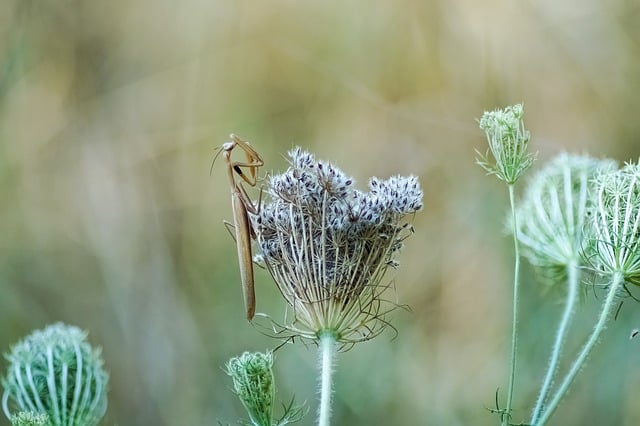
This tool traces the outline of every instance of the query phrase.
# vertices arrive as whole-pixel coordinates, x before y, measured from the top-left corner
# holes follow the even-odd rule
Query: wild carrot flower
[[[594,178],[604,172],[614,170],[617,165],[611,160],[599,160],[586,156],[565,154],[558,155],[533,177],[527,188],[526,194],[517,211],[518,220],[518,239],[525,249],[524,253],[533,265],[560,274],[562,279],[567,266],[572,263],[577,265],[580,261],[582,251],[585,246],[585,227],[592,204]]]
[[[268,352],[264,354],[260,353],[253,353],[245,352],[241,356],[230,359],[226,366],[227,374],[232,377],[235,392],[239,397],[242,403],[249,414],[253,425],[270,426],[271,421],[275,392],[273,383],[274,379],[272,370],[273,362],[272,354]]]
[[[595,269],[609,278],[607,294],[603,302],[600,314],[592,332],[584,346],[572,364],[569,371],[560,384],[558,389],[535,425],[543,426],[550,418],[596,344],[613,312],[622,287],[627,283],[640,284],[640,164],[628,163],[621,169],[599,174],[595,180],[594,206],[591,210],[591,217],[588,229],[590,233],[587,248],[588,259]]]
[[[267,188],[271,201],[263,205],[259,214],[251,216],[262,258],[283,296],[292,309],[294,321],[288,330],[305,337],[316,340],[322,333],[330,333],[340,343],[351,343],[371,338],[379,334],[387,324],[381,296],[387,286],[381,284],[387,268],[398,266],[395,256],[412,228],[401,220],[422,208],[422,192],[416,176],[396,176],[386,179],[372,178],[369,183],[369,192],[362,192],[354,188],[354,180],[332,164],[316,160],[311,154],[297,148],[289,152],[291,165],[285,173],[271,177]]]
[[[226,366],[226,372],[232,378],[234,389],[248,413],[252,426],[270,426],[274,425],[281,426],[300,420],[305,413],[303,407],[293,407],[293,401],[287,408],[285,405],[285,412],[281,419],[274,422],[272,417],[275,394],[275,384],[273,372],[273,352],[257,353],[244,352],[241,356],[232,358],[228,362]]]
[[[612,173],[602,173],[597,179],[596,202],[592,212],[591,241],[588,252],[590,260],[596,268],[602,272],[613,274],[620,273],[626,282],[640,285],[640,164],[628,163],[621,169]]]
[[[488,152],[484,155],[478,153],[477,163],[485,169],[489,174],[493,174],[510,185],[514,184],[534,162],[536,155],[527,152],[530,133],[525,129],[523,119],[523,107],[521,103],[504,109],[484,113],[479,122],[480,128],[485,131],[490,150],[495,161],[491,162],[488,157]]]
[[[99,349],[92,348],[86,341],[86,333],[76,327],[57,323],[31,334],[14,346],[6,357],[10,363],[6,376],[1,380],[4,390],[2,405],[5,415],[12,420],[10,405],[21,412],[29,412],[48,415],[50,424],[56,426],[88,426],[97,425],[105,413],[107,405],[107,389],[108,376],[102,367],[103,363]]]
[[[530,168],[535,159],[535,155],[527,152],[530,133],[525,129],[523,119],[523,106],[519,104],[502,109],[484,113],[479,122],[479,127],[485,132],[489,146],[489,151],[493,154],[494,161],[490,161],[488,152],[484,155],[477,152],[476,163],[485,169],[488,174],[493,174],[506,183],[508,187],[511,209],[515,259],[514,266],[512,327],[509,383],[507,391],[507,401],[505,409],[499,409],[502,425],[506,426],[510,422],[512,401],[514,392],[517,357],[517,334],[519,279],[519,267],[520,263],[518,229],[515,201],[515,194],[514,187],[519,178]]]
[[[532,415],[531,424],[535,424],[544,407],[559,361],[562,349],[577,299],[582,252],[585,246],[585,234],[584,230],[593,201],[593,184],[595,175],[615,169],[615,162],[608,160],[598,160],[585,156],[562,154],[554,159],[543,169],[534,176],[527,189],[526,196],[516,212],[519,219],[517,233],[518,239],[525,249],[525,256],[555,282],[567,278],[566,296],[564,310],[557,330],[547,371]]]

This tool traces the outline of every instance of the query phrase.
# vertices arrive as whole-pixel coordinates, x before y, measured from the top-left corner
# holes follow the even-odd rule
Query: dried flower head
[[[488,158],[488,151],[484,156],[478,152],[477,163],[485,169],[489,174],[493,174],[510,185],[515,183],[533,163],[536,155],[526,152],[531,133],[525,129],[523,119],[523,107],[521,103],[504,109],[484,113],[479,122],[480,128],[485,131],[490,150],[496,162],[492,163]]]
[[[281,426],[298,421],[305,415],[304,407],[293,407],[293,399],[289,405],[284,407],[286,411],[280,420],[273,421],[272,417],[275,394],[275,387],[273,371],[273,352],[256,353],[245,352],[241,356],[232,358],[228,362],[226,366],[226,372],[232,379],[235,392],[239,397],[250,417],[251,424],[255,426],[270,426],[274,425]]]
[[[364,193],[354,188],[354,180],[331,164],[316,160],[311,154],[297,148],[289,152],[292,164],[285,173],[270,177],[267,190],[272,200],[263,206],[259,214],[251,216],[262,258],[285,299],[292,309],[294,320],[286,329],[300,336],[316,339],[323,333],[331,333],[339,342],[349,343],[367,339],[379,334],[387,326],[381,296],[387,286],[382,286],[381,281],[388,267],[399,265],[394,257],[412,228],[401,220],[422,208],[422,191],[416,176],[395,176],[385,180],[372,178],[369,183],[370,192]]]
[[[534,176],[529,184],[524,198],[518,210],[518,239],[522,244],[531,263],[553,274],[558,273],[563,277],[566,267],[571,263],[578,265],[585,244],[583,232],[592,201],[594,176],[616,169],[616,164],[611,160],[600,160],[589,157],[566,154],[560,154]]]
[[[92,348],[86,341],[86,333],[76,327],[57,323],[31,334],[14,346],[6,357],[10,363],[6,376],[1,380],[4,390],[2,405],[5,415],[11,419],[12,415],[9,405],[18,408],[14,410],[49,415],[49,424],[57,426],[69,425],[88,426],[97,425],[104,415],[107,405],[107,389],[108,375],[102,368],[103,363],[99,349]]]
[[[625,281],[640,285],[640,164],[634,163],[628,163],[618,171],[600,174],[596,179],[596,199],[592,214],[590,241],[588,251],[589,259],[598,270],[607,273],[621,273]]]

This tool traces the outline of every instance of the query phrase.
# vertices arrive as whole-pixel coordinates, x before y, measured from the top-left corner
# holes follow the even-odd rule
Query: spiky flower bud
[[[380,297],[386,288],[381,283],[388,266],[398,266],[395,256],[412,228],[401,220],[422,208],[422,191],[416,176],[395,176],[385,180],[373,177],[369,183],[369,192],[362,192],[354,188],[354,180],[332,164],[316,160],[311,154],[297,148],[289,152],[291,166],[285,173],[270,177],[267,190],[272,200],[263,205],[259,213],[251,216],[262,258],[285,299],[293,310],[294,323],[286,327],[291,333],[317,340],[323,332],[332,334],[338,342],[350,343],[370,338],[380,333],[388,323],[383,317],[387,313]]]
[[[253,353],[245,352],[241,356],[232,358],[228,362],[226,366],[226,372],[232,378],[235,393],[237,394],[248,413],[253,424],[261,426],[271,426],[273,408],[275,392],[274,382],[274,378],[272,370],[273,364],[273,356],[271,352],[262,353],[258,352]]]
[[[251,424],[255,426],[270,426],[275,425],[280,426],[299,421],[306,413],[302,406],[293,406],[293,399],[289,405],[284,407],[285,411],[280,420],[274,421],[272,417],[275,395],[275,384],[273,372],[273,355],[270,351],[263,353],[257,352],[253,353],[247,352],[238,357],[231,358],[226,365],[226,372],[232,378],[235,393],[237,394],[250,417]]]
[[[86,341],[86,333],[76,327],[58,323],[34,332],[12,347],[10,353],[6,355],[9,365],[7,375],[1,379],[4,390],[2,401],[3,411],[8,418],[12,419],[12,411],[22,411],[48,415],[50,425],[59,426],[96,426],[105,413],[107,405],[107,390],[108,374],[104,371],[100,350],[92,348]]]
[[[628,163],[618,171],[600,174],[596,179],[596,199],[592,214],[590,242],[588,251],[589,259],[598,270],[607,273],[621,273],[626,282],[640,285],[640,164],[634,163]]]
[[[524,252],[532,264],[542,268],[548,273],[564,275],[567,265],[574,263],[577,267],[585,244],[584,230],[588,212],[592,203],[594,177],[598,174],[616,169],[615,161],[607,160],[599,160],[586,156],[560,154],[534,176],[527,188],[526,194],[518,209],[518,238],[525,250]]]
[[[528,143],[530,138],[530,133],[525,129],[523,119],[523,107],[521,103],[504,109],[484,113],[479,122],[480,128],[485,131],[490,151],[496,161],[492,162],[488,159],[488,151],[484,156],[478,152],[477,163],[485,169],[489,174],[493,174],[510,185],[514,184],[534,162],[536,155],[527,152]]]

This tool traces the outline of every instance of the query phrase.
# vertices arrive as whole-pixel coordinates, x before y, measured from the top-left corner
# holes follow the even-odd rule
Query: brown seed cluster
[[[380,285],[387,267],[399,265],[394,257],[411,230],[410,226],[402,221],[404,217],[421,209],[423,194],[416,176],[395,176],[385,180],[372,178],[369,183],[369,193],[354,189],[354,180],[332,164],[316,160],[311,154],[297,148],[289,152],[291,165],[285,173],[270,177],[267,190],[271,200],[263,205],[259,213],[251,216],[252,223],[263,260],[284,297],[293,310],[294,322],[291,329],[306,337],[315,338],[320,332],[331,332],[344,342],[366,339],[381,332],[384,327],[380,295],[386,287]]]

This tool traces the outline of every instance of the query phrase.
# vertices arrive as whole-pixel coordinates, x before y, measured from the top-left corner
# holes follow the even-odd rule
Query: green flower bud
[[[12,412],[19,411],[47,414],[49,418],[47,425],[62,426],[96,426],[105,413],[107,405],[107,389],[108,375],[104,370],[100,350],[92,348],[86,341],[86,333],[76,327],[58,323],[34,332],[12,347],[10,353],[6,355],[9,365],[6,376],[1,379],[4,390],[2,401],[3,410],[8,419],[13,419]]]
[[[523,119],[523,107],[520,103],[501,110],[485,112],[479,123],[480,128],[485,131],[490,150],[495,160],[492,164],[488,158],[488,152],[484,155],[478,153],[477,163],[486,170],[489,174],[493,174],[510,185],[514,184],[534,162],[536,155],[526,152],[531,133],[525,129]]]
[[[226,366],[227,374],[232,377],[235,393],[237,394],[249,415],[253,424],[263,426],[271,426],[273,408],[275,392],[274,383],[274,378],[272,370],[273,364],[273,356],[271,352],[262,353],[258,352],[254,353],[245,352],[241,356],[232,358],[228,362]]]
[[[287,405],[283,405],[284,412],[278,421],[272,418],[275,396],[275,384],[273,372],[273,353],[269,351],[264,353],[257,352],[253,353],[247,352],[238,357],[231,358],[226,365],[226,372],[232,378],[235,391],[249,415],[252,426],[282,426],[299,421],[306,413],[305,405],[298,406],[294,405],[294,399]]]

